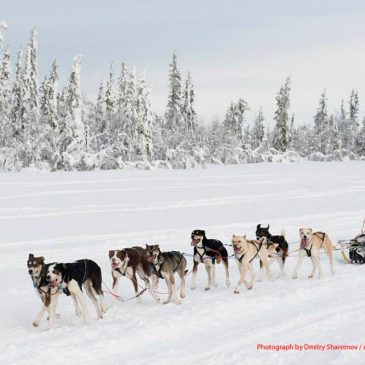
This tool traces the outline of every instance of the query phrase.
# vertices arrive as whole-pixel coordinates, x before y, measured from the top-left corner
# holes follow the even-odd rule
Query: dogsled
[[[365,219],[360,233],[353,239],[340,241],[338,242],[341,246],[342,250],[342,255],[346,263],[355,264],[365,264]],[[345,251],[348,250],[348,256]]]

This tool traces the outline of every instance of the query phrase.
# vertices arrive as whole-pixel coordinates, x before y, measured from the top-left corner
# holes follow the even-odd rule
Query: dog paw
[[[185,296],[185,293],[180,293],[180,297],[183,298],[185,298],[186,294]]]
[[[33,321],[32,324],[34,327],[38,327],[39,325],[40,324],[36,321]]]
[[[170,303],[170,300],[167,300],[163,302],[164,305]]]
[[[235,294],[239,294],[239,290],[236,289],[232,292]]]
[[[214,289],[215,288],[219,287],[218,286],[218,285],[215,281],[213,284]]]
[[[298,275],[294,275],[293,274],[292,279],[297,279],[298,277]]]
[[[262,282],[262,278],[259,278],[255,281],[259,282]]]
[[[205,290],[205,291],[209,291],[211,288],[210,287],[206,287]]]
[[[229,288],[231,284],[230,281],[227,281],[226,284],[227,288]]]
[[[181,305],[183,303],[179,300],[177,300],[173,302],[177,305]]]
[[[251,290],[253,287],[253,285],[248,285],[247,288],[249,290]]]
[[[194,286],[191,286],[190,288],[191,290],[195,290],[196,288],[195,284]]]
[[[311,278],[309,279],[313,278],[313,276],[311,273],[309,276],[308,274],[308,278]]]

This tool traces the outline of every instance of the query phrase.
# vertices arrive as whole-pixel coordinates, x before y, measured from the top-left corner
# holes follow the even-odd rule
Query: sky
[[[311,123],[322,91],[327,89],[329,112],[337,111],[343,97],[347,101],[352,89],[358,89],[360,96],[360,108],[365,96],[365,1],[357,0],[223,0],[183,0],[64,0],[59,2],[46,0],[1,0],[1,18],[7,22],[9,28],[5,33],[5,43],[9,45],[14,57],[19,49],[27,44],[31,28],[37,26],[39,49],[39,71],[42,78],[49,70],[53,61],[57,59],[60,69],[60,85],[67,81],[74,56],[83,54],[81,80],[83,93],[92,99],[96,96],[101,78],[106,78],[112,60],[117,74],[124,59],[129,66],[136,66],[138,72],[146,70],[147,77],[152,83],[151,98],[155,112],[163,113],[166,107],[168,87],[168,68],[173,52],[177,52],[179,67],[183,77],[191,72],[196,94],[196,109],[202,122],[207,123],[216,118],[224,118],[225,112],[231,102],[243,97],[252,108],[246,117],[250,123],[262,105],[267,124],[272,124],[275,107],[275,96],[287,77],[292,77],[291,110],[298,124]]]

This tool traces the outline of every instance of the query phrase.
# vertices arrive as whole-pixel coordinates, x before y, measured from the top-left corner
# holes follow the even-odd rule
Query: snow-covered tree
[[[254,124],[252,130],[252,139],[253,139],[252,143],[252,147],[257,148],[262,142],[265,135],[265,131],[264,122],[265,121],[262,108],[261,106],[258,113],[254,121]]]
[[[169,90],[167,108],[165,115],[165,123],[166,135],[170,137],[170,148],[176,148],[180,144],[183,136],[184,130],[184,118],[182,114],[182,96],[181,75],[177,63],[177,57],[174,51],[172,61],[169,67]]]
[[[9,146],[11,135],[11,113],[12,91],[11,72],[11,68],[10,55],[9,48],[6,48],[1,61],[0,70],[0,148],[2,147]]]
[[[278,150],[284,152],[288,149],[288,132],[289,128],[288,123],[289,119],[290,97],[290,89],[291,91],[290,82],[290,78],[287,78],[285,83],[280,89],[276,97],[277,107],[274,119],[276,123],[275,126],[273,142],[273,147]]]
[[[58,74],[58,67],[56,61],[54,61],[50,72],[48,76],[46,76],[40,88],[40,123],[41,129],[40,133],[41,153],[41,159],[47,161],[51,167],[54,162],[54,157],[57,153],[57,137],[59,133],[57,106],[57,90],[59,77]]]
[[[81,56],[76,56],[74,60],[71,73],[68,84],[58,98],[60,105],[63,118],[59,123],[60,127],[60,132],[58,144],[59,148],[59,153],[57,163],[57,169],[66,169],[66,170],[74,168],[80,160],[85,149],[85,128],[82,119],[82,103],[80,83]]]
[[[315,145],[315,150],[324,154],[325,154],[328,148],[329,130],[329,124],[327,106],[327,94],[325,89],[321,95],[318,108],[316,113],[314,117],[314,123]]]
[[[183,95],[182,113],[185,121],[185,129],[189,137],[192,138],[194,137],[197,126],[197,114],[194,108],[194,103],[195,97],[193,84],[191,79],[191,75],[189,71],[186,81]]]
[[[153,154],[153,140],[152,126],[153,116],[151,110],[150,95],[149,97],[150,89],[145,78],[145,74],[144,71],[138,81],[137,91],[136,98],[136,104],[137,120],[136,131],[135,152],[135,156],[137,160],[141,160],[145,162],[152,160]]]
[[[249,110],[249,107],[246,101],[240,98],[236,103],[232,102],[226,113],[225,120],[224,118],[223,127],[225,132],[225,136],[226,142],[234,138],[240,146],[242,146],[243,138],[243,133],[244,115],[245,111]]]

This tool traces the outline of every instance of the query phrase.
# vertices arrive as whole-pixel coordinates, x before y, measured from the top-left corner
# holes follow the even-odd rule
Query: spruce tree
[[[183,94],[183,98],[182,113],[184,118],[185,124],[185,129],[190,139],[194,138],[197,125],[197,114],[194,108],[194,103],[195,97],[193,84],[191,79],[191,75],[189,71],[186,81]]]
[[[253,137],[252,145],[255,149],[256,148],[262,143],[265,133],[264,121],[265,121],[262,108],[261,106],[258,113],[254,121],[254,125],[252,131],[252,139]]]
[[[285,83],[280,89],[276,97],[277,107],[274,119],[276,123],[275,126],[273,143],[273,147],[279,151],[285,152],[288,148],[288,132],[289,128],[288,123],[289,118],[290,98],[290,78],[287,78]]]
[[[315,150],[322,153],[322,154],[326,154],[327,147],[329,135],[329,124],[327,108],[327,94],[325,89],[321,95],[318,108],[316,113],[314,117],[314,123],[315,145]]]

